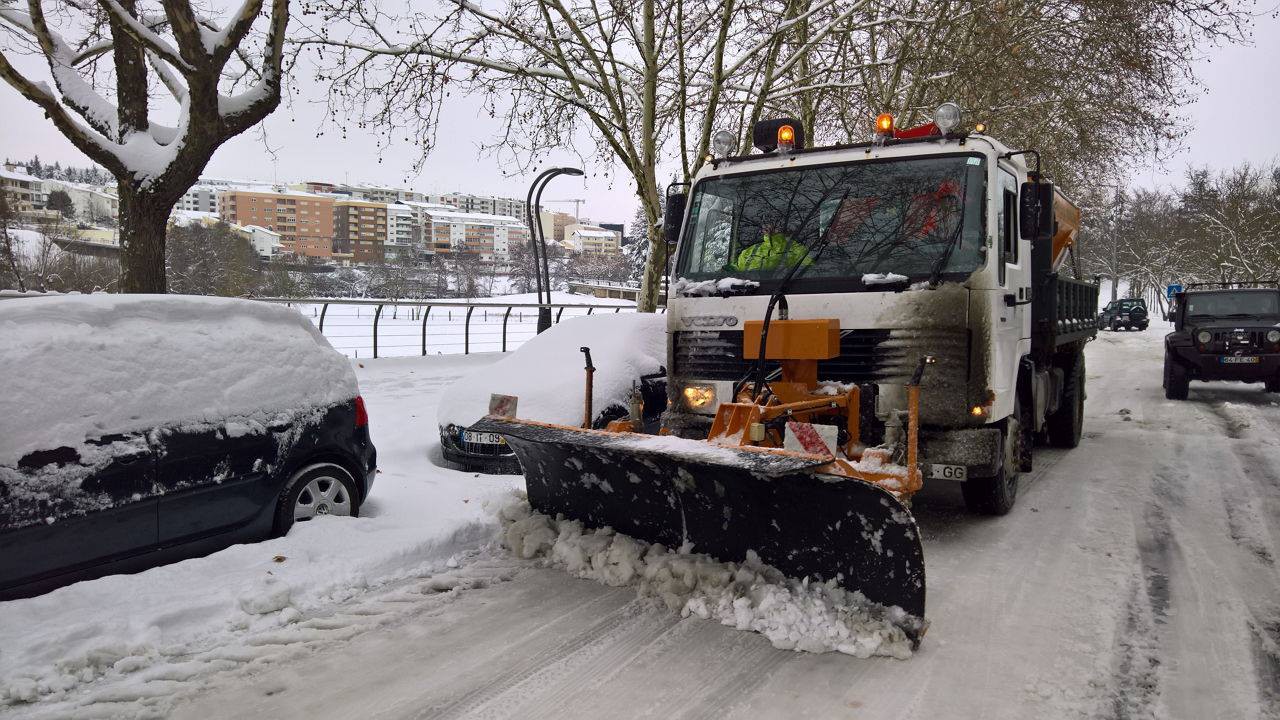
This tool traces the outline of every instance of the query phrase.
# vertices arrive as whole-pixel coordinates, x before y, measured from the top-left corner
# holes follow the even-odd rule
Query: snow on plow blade
[[[899,623],[915,643],[925,628],[925,572],[918,530],[909,511],[890,493],[870,483],[812,472],[828,460],[822,456],[763,448],[733,448],[671,437],[599,431],[488,416],[471,429],[503,434],[523,466],[530,506],[541,513],[578,520],[590,527],[609,527],[633,537],[675,548],[689,541],[695,550],[723,561],[741,561],[750,549],[786,575],[836,581],[841,586],[886,607],[898,606],[912,616]]]

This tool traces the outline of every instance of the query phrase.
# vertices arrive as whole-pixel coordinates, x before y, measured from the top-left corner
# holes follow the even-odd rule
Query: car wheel
[[[354,479],[345,469],[335,464],[324,463],[307,467],[295,474],[283,491],[278,502],[276,513],[276,527],[278,534],[285,535],[296,522],[303,522],[325,515],[359,517],[359,502]]]
[[[1074,448],[1078,446],[1082,432],[1085,391],[1085,364],[1083,354],[1077,354],[1071,367],[1066,369],[1067,375],[1062,400],[1057,411],[1050,415],[1046,423],[1050,444],[1057,447]]]
[[[1185,370],[1177,363],[1166,357],[1164,367],[1164,386],[1166,398],[1172,400],[1187,400],[1189,391],[1189,382]]]
[[[1280,377],[1267,379],[1265,382],[1265,391],[1271,393],[1280,393]]]
[[[1116,322],[1112,322],[1110,326],[1110,328],[1112,332],[1116,332],[1119,330],[1119,326]]]
[[[970,478],[961,484],[962,494],[967,508],[972,512],[985,515],[1000,516],[1007,514],[1015,504],[1019,481],[1019,462],[1023,451],[1021,438],[1023,434],[1016,419],[1019,414],[1015,410],[1015,416],[1011,418],[1001,432],[1004,448],[999,469],[994,477],[980,478]]]

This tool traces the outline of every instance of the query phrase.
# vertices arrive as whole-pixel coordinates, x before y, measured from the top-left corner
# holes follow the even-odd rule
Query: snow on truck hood
[[[583,346],[589,347],[596,370],[593,383],[593,411],[597,414],[611,404],[626,406],[633,382],[641,375],[657,372],[666,364],[665,317],[654,312],[582,316],[566,320],[525,343],[517,351],[497,362],[477,369],[462,378],[442,395],[437,411],[438,425],[470,426],[487,414],[490,395],[494,393],[518,396],[517,417],[577,426],[582,420],[585,383]]]
[[[170,295],[103,295],[11,299],[0,302],[0,377],[6,378],[6,392],[0,395],[0,466],[16,464],[17,459],[33,450],[82,445],[87,437],[145,430],[162,425],[225,421],[229,417],[267,416],[282,411],[325,406],[350,400],[359,393],[351,362],[333,349],[308,320],[291,308],[248,300]]]

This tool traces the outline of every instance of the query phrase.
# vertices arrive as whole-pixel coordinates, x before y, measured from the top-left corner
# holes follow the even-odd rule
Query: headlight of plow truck
[[[685,405],[691,410],[704,410],[714,405],[716,398],[716,394],[714,386],[710,385],[690,385],[683,388],[682,395]]]

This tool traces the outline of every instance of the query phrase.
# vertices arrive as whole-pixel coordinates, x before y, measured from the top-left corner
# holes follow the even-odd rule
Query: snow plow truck
[[[751,550],[787,575],[837,583],[897,612],[902,629],[917,643],[926,628],[924,556],[909,499],[926,482],[960,482],[966,504],[979,514],[1007,514],[1016,499],[1019,474],[1032,468],[1032,447],[1040,443],[1072,448],[1080,441],[1085,391],[1084,344],[1096,336],[1097,286],[1062,276],[1080,223],[1080,212],[1041,172],[1038,152],[1011,149],[977,127],[961,129],[959,108],[948,102],[923,126],[899,131],[890,115],[879,116],[872,142],[806,148],[804,130],[796,119],[763,120],[752,129],[756,153],[734,156],[735,137],[718,132],[713,153],[688,190],[676,185],[667,190],[664,230],[673,259],[668,306],[668,399],[660,436],[640,434],[639,412],[600,431],[492,416],[480,428],[503,434],[520,460],[533,508],[670,546],[686,545],[725,561],[741,560]]]

